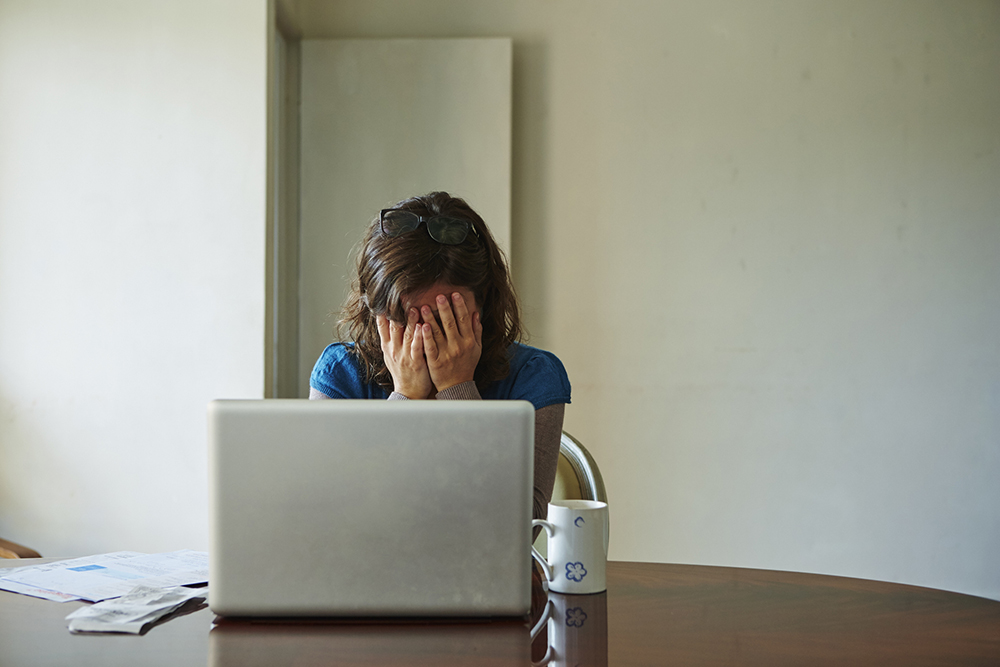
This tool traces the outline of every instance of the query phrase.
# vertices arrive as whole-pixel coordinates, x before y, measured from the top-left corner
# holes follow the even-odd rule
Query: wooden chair
[[[39,553],[29,548],[7,540],[0,538],[0,558],[14,559],[21,558],[37,558],[41,557]]]

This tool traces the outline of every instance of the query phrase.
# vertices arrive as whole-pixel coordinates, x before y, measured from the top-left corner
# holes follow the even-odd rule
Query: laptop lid
[[[510,616],[527,614],[530,604],[530,566],[534,421],[532,404],[521,401],[393,401],[280,399],[213,401],[208,408],[210,456],[210,606],[217,614],[233,616]]]

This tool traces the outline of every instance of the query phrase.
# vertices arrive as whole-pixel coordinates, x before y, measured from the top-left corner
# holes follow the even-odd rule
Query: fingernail
[[[457,302],[462,300],[462,297],[460,293],[456,292],[452,295],[453,300]]]
[[[446,296],[444,295],[439,295],[435,298],[439,304],[447,304],[448,300]]]

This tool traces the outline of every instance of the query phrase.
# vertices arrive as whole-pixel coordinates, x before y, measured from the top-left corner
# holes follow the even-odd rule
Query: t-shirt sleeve
[[[569,404],[571,397],[571,388],[569,378],[561,361],[552,353],[542,350],[534,350],[531,356],[518,371],[514,383],[514,388],[511,398],[531,401],[536,410],[558,403]]]
[[[364,380],[363,372],[351,349],[342,343],[336,343],[328,346],[317,361],[310,377],[310,387],[333,399],[352,399],[369,398],[370,391]]]

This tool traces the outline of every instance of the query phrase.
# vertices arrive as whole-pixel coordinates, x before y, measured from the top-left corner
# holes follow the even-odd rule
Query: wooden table
[[[608,598],[609,664],[617,666],[649,664],[758,665],[1000,665],[1000,602],[932,589],[856,579],[808,574],[720,567],[615,563],[612,590],[610,573]]]
[[[596,654],[595,663],[619,667],[646,665],[1000,665],[1000,601],[916,587],[819,575],[719,567],[613,562],[608,564],[608,592],[584,602],[606,611],[606,663]],[[214,615],[207,609],[175,618],[141,636],[70,636],[63,617],[82,603],[54,603],[0,591],[0,667],[45,667],[51,665],[210,665],[214,667],[265,665],[528,665],[531,649],[527,624],[520,622],[437,624],[318,623],[302,624],[221,623],[213,628]],[[536,659],[547,640],[543,634],[534,645]],[[32,561],[12,561],[1,566],[25,565]]]

